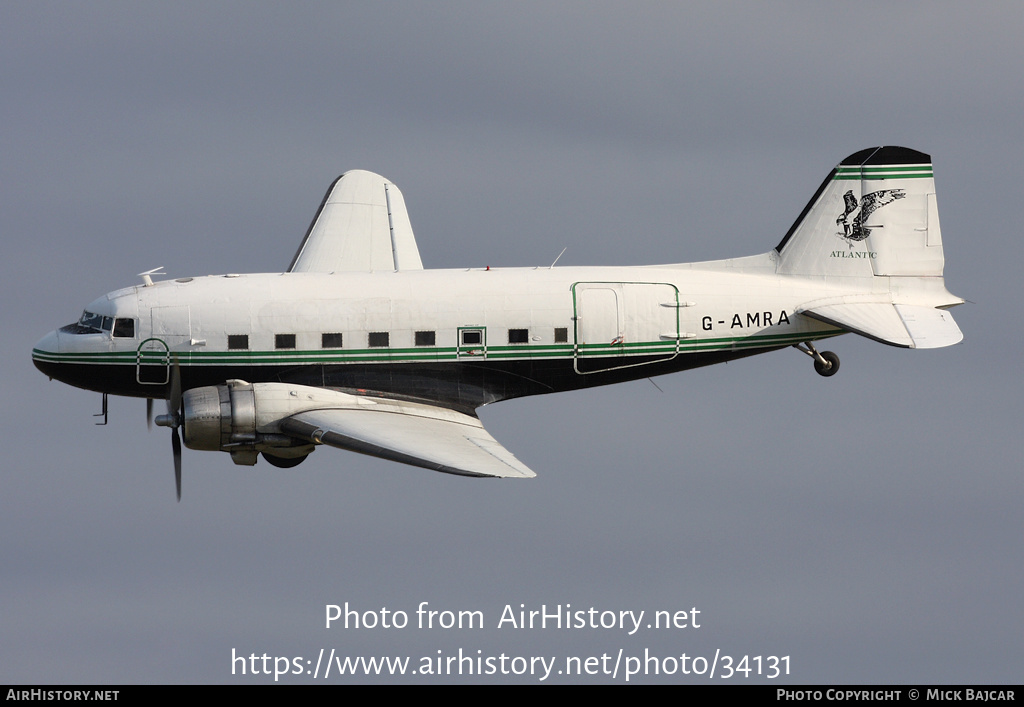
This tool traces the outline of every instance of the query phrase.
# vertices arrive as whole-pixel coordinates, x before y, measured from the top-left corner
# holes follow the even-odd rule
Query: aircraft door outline
[[[574,310],[574,370],[581,375],[643,365],[673,359],[679,354],[680,309],[678,288],[668,283],[604,282],[576,282],[572,287]],[[646,360],[634,361],[641,355]]]

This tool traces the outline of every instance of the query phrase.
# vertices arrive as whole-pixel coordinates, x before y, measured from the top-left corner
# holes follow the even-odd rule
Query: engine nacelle
[[[358,398],[348,394],[315,387],[277,383],[250,383],[240,380],[228,380],[225,385],[207,386],[188,390],[182,395],[183,417],[183,441],[189,449],[230,452],[235,463],[251,465],[256,463],[257,454],[261,452],[279,459],[300,460],[315,449],[314,445],[280,433],[280,422],[289,416],[309,410],[352,406]]]

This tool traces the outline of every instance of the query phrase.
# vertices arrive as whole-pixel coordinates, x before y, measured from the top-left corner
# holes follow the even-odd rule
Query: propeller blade
[[[153,418],[152,412],[153,412],[153,398],[146,398],[146,412],[147,430],[151,430],[152,426]]]
[[[167,401],[167,415],[157,416],[156,425],[170,427],[172,431],[172,446],[174,462],[175,480],[177,499],[180,503],[181,495],[181,441],[178,429],[182,422],[182,404],[181,373],[178,359],[175,354],[170,373],[170,389]]]
[[[176,414],[180,411],[181,407],[182,394],[181,389],[181,377],[180,368],[177,356],[173,356],[173,365],[171,371],[171,383],[170,396],[168,400],[169,413]]]
[[[175,478],[177,497],[178,502],[180,502],[181,496],[181,444],[177,428],[172,429],[172,445],[174,461]]]

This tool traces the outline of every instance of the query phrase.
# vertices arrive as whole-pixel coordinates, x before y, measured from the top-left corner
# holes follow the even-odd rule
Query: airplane
[[[775,249],[761,255],[705,262],[627,267],[555,267],[511,268],[424,269],[402,194],[392,182],[370,171],[348,171],[332,183],[285,273],[221,275],[152,280],[161,268],[140,274],[142,282],[106,294],[88,305],[78,321],[45,335],[31,352],[35,366],[50,378],[103,394],[104,425],[109,394],[145,398],[149,421],[154,398],[167,400],[167,411],[154,422],[171,430],[177,498],[181,497],[181,439],[189,449],[229,452],[235,464],[254,465],[259,455],[275,467],[292,468],[323,444],[446,473],[484,477],[532,477],[536,474],[484,430],[475,410],[505,399],[625,382],[730,361],[791,346],[811,357],[817,374],[832,377],[841,365],[835,352],[817,350],[813,342],[851,332],[900,348],[936,348],[957,344],[964,336],[947,310],[965,301],[947,291],[943,277],[944,258],[930,155],[907,148],[883,145],[855,152],[832,169]]]

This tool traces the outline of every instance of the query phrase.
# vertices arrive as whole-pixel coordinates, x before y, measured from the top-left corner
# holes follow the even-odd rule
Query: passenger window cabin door
[[[172,364],[172,351],[178,350],[185,351],[191,342],[191,321],[189,305],[154,307],[151,311],[150,336],[141,342],[137,349],[136,370],[137,383],[151,385],[166,385],[170,379],[170,368]]]
[[[457,354],[458,359],[473,358],[486,358],[487,348],[486,327],[480,326],[468,326],[466,327],[458,327]]]
[[[572,287],[575,325],[574,366],[577,373],[586,374],[665,361],[678,356],[680,323],[678,289],[669,283],[577,282]]]

